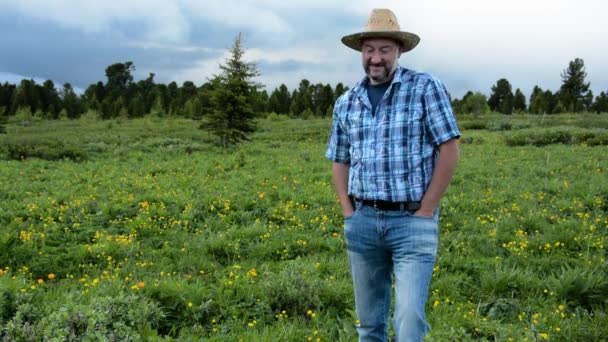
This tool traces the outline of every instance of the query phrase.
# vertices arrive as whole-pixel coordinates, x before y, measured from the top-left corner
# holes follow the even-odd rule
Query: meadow
[[[195,121],[175,118],[99,121],[88,115],[76,121],[12,121],[0,139],[0,337],[5,341],[198,341],[355,341],[357,321],[343,233],[343,222],[331,181],[330,162],[323,157],[330,124],[328,119],[297,120],[276,116],[261,120],[252,140],[232,149],[219,149]],[[607,341],[608,337],[608,267],[606,251],[608,232],[608,121],[607,115],[459,116],[461,159],[454,180],[441,204],[440,245],[427,310],[431,326],[430,341]]]

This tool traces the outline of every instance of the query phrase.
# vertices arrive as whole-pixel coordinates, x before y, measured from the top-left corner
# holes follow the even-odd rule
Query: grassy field
[[[229,151],[215,147],[210,136],[197,129],[198,123],[189,120],[148,118],[139,120],[97,121],[12,122],[0,141],[0,337],[9,341],[189,340],[236,341],[351,341],[356,339],[354,303],[343,235],[343,223],[331,184],[330,163],[323,157],[330,124],[329,120],[262,120],[253,140]],[[427,310],[432,329],[429,341],[606,341],[608,337],[608,267],[606,256],[608,229],[608,117],[604,116],[566,116],[462,117],[461,161],[451,187],[442,201],[440,247]]]

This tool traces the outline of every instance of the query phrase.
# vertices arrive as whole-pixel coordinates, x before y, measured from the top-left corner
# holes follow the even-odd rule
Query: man
[[[402,53],[412,50],[420,42],[417,35],[401,31],[395,15],[388,9],[374,9],[363,32],[345,36],[341,39],[345,45],[362,53],[362,62],[366,76],[338,99],[334,107],[333,122],[326,155],[333,162],[332,171],[335,188],[345,219],[345,234],[351,271],[354,285],[356,310],[359,321],[357,328],[360,341],[386,341],[388,337],[388,322],[394,276],[395,306],[393,325],[397,341],[420,341],[429,329],[425,315],[425,308],[438,246],[438,205],[453,175],[459,156],[457,140],[460,136],[446,89],[440,81],[428,74],[398,67],[398,60]]]

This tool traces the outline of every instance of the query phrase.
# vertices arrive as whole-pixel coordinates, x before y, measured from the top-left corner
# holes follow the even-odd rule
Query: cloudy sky
[[[40,83],[49,78],[57,84],[68,82],[81,89],[99,81],[105,82],[105,68],[112,63],[133,61],[136,68],[135,79],[140,80],[155,72],[155,80],[162,83],[192,81],[199,86],[216,73],[237,33],[242,32],[247,59],[256,63],[262,74],[258,79],[271,91],[282,83],[293,89],[304,77],[313,83],[352,84],[363,76],[359,54],[339,43],[341,36],[361,31],[372,7],[391,8],[396,14],[403,30],[417,33],[422,39],[417,48],[401,57],[401,65],[433,74],[443,80],[454,97],[461,97],[468,89],[488,93],[499,78],[507,78],[514,88],[520,88],[528,97],[535,84],[555,92],[561,84],[561,73],[574,58],[583,58],[594,94],[608,90],[608,26],[605,22],[608,4],[605,0],[525,0],[497,1],[467,0],[386,1],[352,0],[134,0],[108,1],[70,0],[0,0],[0,82],[18,83],[21,78],[31,78]]]

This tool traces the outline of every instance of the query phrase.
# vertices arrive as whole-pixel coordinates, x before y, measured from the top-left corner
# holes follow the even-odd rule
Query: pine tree
[[[488,104],[491,110],[499,112],[505,114],[511,114],[513,110],[513,104],[514,96],[512,90],[511,85],[507,79],[503,78],[497,81],[496,85],[492,86],[492,94],[488,100]]]
[[[537,84],[533,90],[530,96],[529,112],[535,114],[543,114],[548,112],[547,108],[548,106],[547,100],[545,99],[543,90]]]
[[[596,98],[595,101],[592,106],[592,110],[597,113],[608,113],[608,93],[602,91]]]
[[[62,89],[60,94],[62,103],[62,107],[67,111],[67,116],[71,119],[76,118],[81,115],[84,111],[84,107],[78,96],[74,91],[72,85],[69,83],[65,83]]]
[[[42,111],[46,113],[49,117],[53,118],[57,118],[60,110],[60,100],[59,95],[52,80],[47,80],[43,83],[41,97],[42,107]]]
[[[291,101],[289,109],[289,114],[290,112],[291,116],[298,117],[305,109],[303,98],[303,97],[297,89],[294,89],[294,90],[291,95]]]
[[[6,107],[0,106],[0,134],[5,134],[6,132],[6,126],[5,126],[8,120],[7,121],[7,116],[5,115]]]
[[[563,81],[563,83],[559,91],[559,99],[567,111],[574,112],[579,112],[589,110],[594,96],[590,92],[590,83],[585,81],[587,74],[584,66],[584,62],[581,58],[576,58],[570,62],[568,68],[562,72],[561,76]]]
[[[559,113],[555,111],[558,103],[558,98],[557,93],[555,94],[550,91],[551,90],[547,90],[543,93],[543,97],[546,104],[546,111],[544,111],[548,114],[550,114]]]
[[[275,111],[280,114],[288,114],[290,109],[292,98],[291,100],[291,95],[286,85],[285,84],[281,84],[278,89],[277,94],[278,107]]]
[[[242,46],[242,38],[240,33],[235,39],[234,43],[230,50],[230,57],[226,59],[225,64],[221,65],[222,74],[215,76],[219,86],[210,93],[210,100],[212,109],[201,125],[201,129],[206,129],[219,138],[220,146],[226,147],[248,139],[248,135],[256,130],[255,119],[257,115],[252,105],[255,101],[255,94],[257,89],[261,88],[260,84],[253,81],[253,78],[260,75],[255,64],[243,61],[243,56],[245,52]]]
[[[526,110],[526,100],[525,96],[522,91],[518,88],[517,88],[514,96],[513,103],[513,110],[516,112],[525,112]]]

